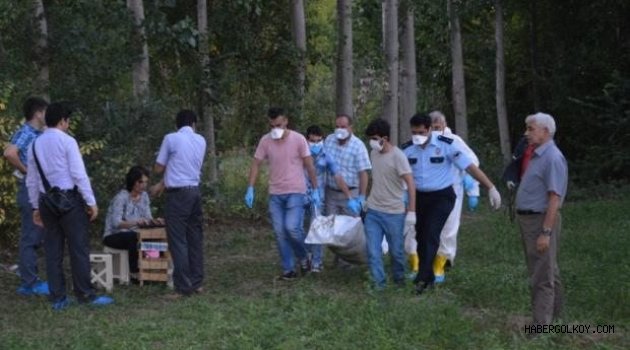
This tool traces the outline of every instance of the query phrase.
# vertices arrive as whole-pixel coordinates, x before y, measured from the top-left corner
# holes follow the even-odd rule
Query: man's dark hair
[[[432,122],[431,118],[428,113],[418,113],[411,117],[411,118],[409,122],[411,127],[416,127],[423,126],[427,129],[431,128]]]
[[[176,117],[176,123],[177,129],[178,129],[185,126],[191,126],[195,123],[197,123],[197,116],[192,110],[188,110],[184,109],[184,110],[179,111]]]
[[[24,102],[23,107],[23,114],[26,121],[31,121],[34,116],[36,112],[43,111],[48,107],[48,102],[41,98],[37,97],[30,97]]]
[[[130,193],[133,189],[137,181],[141,180],[143,176],[149,177],[150,175],[149,171],[145,167],[137,165],[130,168],[125,178],[126,188]]]
[[[385,137],[390,138],[390,130],[391,128],[389,123],[383,119],[379,118],[372,121],[367,127],[365,133],[369,137],[374,136]]]
[[[306,135],[307,139],[310,135],[320,136],[323,136],[323,133],[321,128],[317,125],[312,125],[308,127],[306,131]]]
[[[353,118],[348,115],[344,114],[338,114],[335,119],[335,120],[343,117],[347,119],[348,121],[348,125],[351,126],[353,125]]]
[[[283,108],[277,107],[272,107],[268,109],[268,113],[267,114],[268,118],[273,120],[280,116],[286,116]]]
[[[72,110],[68,104],[64,103],[60,103],[52,103],[47,107],[45,117],[46,126],[51,127],[55,127],[63,120],[67,120],[71,117]]]

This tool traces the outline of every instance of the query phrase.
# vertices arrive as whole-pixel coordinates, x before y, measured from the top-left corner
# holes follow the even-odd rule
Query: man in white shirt
[[[62,104],[54,103],[48,106],[45,117],[47,128],[32,144],[28,153],[28,169],[26,181],[30,202],[33,209],[33,222],[45,228],[44,245],[46,253],[46,263],[50,294],[49,298],[55,311],[69,307],[69,301],[66,295],[65,278],[63,270],[63,254],[65,241],[68,241],[74,292],[79,303],[89,303],[93,305],[105,305],[113,303],[113,299],[106,296],[96,296],[91,284],[89,250],[89,222],[95,220],[98,214],[97,205],[76,140],[67,134],[71,110]]]
[[[204,138],[195,132],[197,117],[192,110],[181,110],[176,117],[176,124],[178,131],[166,135],[162,142],[154,168],[155,173],[164,173],[163,183],[166,188],[166,203],[165,212],[166,228],[169,247],[173,260],[173,280],[176,293],[170,296],[176,298],[202,292],[202,287],[204,275],[203,264],[203,222],[201,193],[199,187],[202,166],[206,149],[206,142]]]

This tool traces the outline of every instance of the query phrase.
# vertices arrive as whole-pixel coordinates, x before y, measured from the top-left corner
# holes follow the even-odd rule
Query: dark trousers
[[[433,283],[435,279],[433,268],[433,262],[437,253],[440,243],[440,235],[445,223],[453,208],[456,200],[456,196],[452,186],[437,191],[425,192],[416,191],[416,229],[417,251],[420,263],[419,267],[419,271],[415,279],[414,283],[424,282],[427,283]]]
[[[49,298],[53,303],[62,300],[66,295],[65,277],[63,269],[64,247],[67,239],[70,259],[72,278],[75,296],[79,302],[87,302],[92,300],[95,296],[91,281],[89,252],[90,252],[88,227],[89,221],[85,203],[78,191],[73,191],[68,195],[73,205],[70,211],[60,216],[55,215],[42,203],[41,197],[39,202],[40,214],[45,227],[44,246],[46,254],[46,265],[50,294]],[[46,194],[39,194],[42,198]]]
[[[32,207],[29,201],[27,188],[24,181],[18,182],[17,202],[20,210],[21,220],[21,229],[19,245],[19,271],[23,287],[33,287],[38,280],[37,251],[42,244],[44,234],[44,230],[40,227],[34,224]]]
[[[116,249],[127,250],[129,258],[129,266],[130,272],[134,273],[138,272],[138,247],[137,249],[138,241],[137,232],[133,231],[125,231],[111,234],[107,236],[103,239],[103,244],[109,247]]]
[[[204,274],[203,262],[203,238],[201,194],[197,186],[167,190],[166,199],[165,214],[168,242],[173,261],[173,281],[176,292],[187,296],[202,286]]]
[[[557,254],[561,231],[561,216],[559,212],[552,228],[552,232],[548,249],[542,253],[538,252],[536,248],[536,242],[542,231],[545,214],[521,215],[517,216],[520,228],[526,260],[531,294],[531,303],[534,323],[544,325],[558,319],[562,311],[564,302],[563,290],[557,260]]]

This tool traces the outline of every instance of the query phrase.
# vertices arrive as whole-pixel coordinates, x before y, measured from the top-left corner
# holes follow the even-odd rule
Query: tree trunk
[[[338,20],[337,69],[336,76],[336,115],[342,115],[353,116],[352,94],[353,66],[352,54],[353,50],[352,43],[352,0],[337,0]]]
[[[532,93],[533,97],[534,111],[540,111],[541,107],[540,97],[539,90],[539,85],[540,77],[538,67],[537,33],[537,11],[536,0],[530,0],[530,27],[529,25],[530,33],[530,59],[532,78]]]
[[[399,139],[401,143],[411,139],[410,129],[407,121],[416,113],[417,103],[417,82],[415,45],[414,22],[414,9],[410,0],[405,2],[403,31],[401,40],[402,44],[402,52],[400,78],[401,78],[400,107]]]
[[[502,0],[495,0],[495,27],[496,55],[496,105],[500,142],[504,165],[510,164],[511,158],[511,151],[506,102],[505,93],[505,74],[504,51],[504,31]]]
[[[35,59],[34,63],[37,68],[37,76],[35,84],[36,91],[43,97],[49,100],[49,86],[50,86],[49,71],[48,31],[43,1],[41,0],[35,0],[33,3],[33,8],[35,40]]]
[[[214,120],[210,103],[211,92],[210,75],[210,65],[208,35],[208,25],[207,21],[208,15],[207,4],[207,0],[197,0],[197,15],[199,38],[199,58],[202,75],[199,87],[200,108],[201,108],[200,114],[204,127],[204,135],[206,139],[207,145],[208,160],[207,164],[208,170],[208,180],[211,185],[218,183],[218,169],[216,151],[216,145]]]
[[[291,18],[292,20],[292,29],[294,42],[298,53],[297,77],[296,81],[298,94],[298,112],[296,116],[300,120],[302,117],[304,106],[305,87],[306,65],[306,40],[305,17],[303,0],[291,0],[292,14]]]
[[[385,23],[384,27],[385,35],[385,41],[384,45],[387,70],[386,73],[386,82],[384,92],[384,100],[383,115],[390,124],[391,128],[390,141],[393,145],[398,145],[398,99],[399,77],[399,51],[398,28],[398,0],[385,0]]]
[[[452,68],[452,91],[456,133],[466,141],[468,138],[467,115],[464,69],[463,64],[463,54],[461,34],[459,19],[456,7],[452,0],[447,0],[447,9],[449,17],[451,44]]]
[[[134,58],[132,75],[133,85],[133,92],[134,96],[138,101],[142,101],[148,97],[150,76],[148,48],[144,26],[144,9],[142,0],[127,0],[127,8],[131,11],[133,24],[132,39],[132,49],[136,57]]]

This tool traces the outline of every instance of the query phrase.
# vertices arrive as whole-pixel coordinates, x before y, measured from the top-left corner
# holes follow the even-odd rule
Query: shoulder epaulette
[[[413,145],[413,143],[411,140],[406,142],[402,144],[401,143],[400,149],[403,150]]]
[[[445,142],[449,144],[452,144],[454,140],[451,138],[441,135],[440,135],[436,138],[440,141]]]

